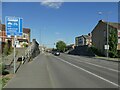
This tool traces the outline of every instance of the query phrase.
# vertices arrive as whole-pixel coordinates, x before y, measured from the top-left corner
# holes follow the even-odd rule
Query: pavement
[[[97,60],[97,59],[80,56],[76,56],[72,55],[62,54],[59,56],[55,56],[49,53],[45,53],[38,55],[34,60],[21,66],[17,73],[16,74],[8,83],[4,88],[117,88],[119,87],[118,82],[118,72],[119,74],[118,67],[118,62],[112,62],[101,60]]]
[[[107,57],[109,58],[105,57],[92,57],[95,59],[106,60],[116,62],[120,62],[120,58],[113,58]]]

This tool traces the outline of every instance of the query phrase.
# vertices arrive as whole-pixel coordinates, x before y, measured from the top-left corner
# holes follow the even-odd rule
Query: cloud
[[[57,41],[64,41],[64,39],[62,38],[58,38]]]
[[[61,6],[63,2],[61,1],[63,0],[42,0],[41,3],[41,5],[46,6],[52,8],[59,9]]]

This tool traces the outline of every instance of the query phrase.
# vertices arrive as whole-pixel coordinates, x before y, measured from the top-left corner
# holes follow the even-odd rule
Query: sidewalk
[[[51,80],[49,74],[47,63],[47,58],[42,55],[37,56],[36,59],[35,57],[33,61],[27,64],[22,66],[18,71],[14,77],[14,78],[11,79],[4,87],[4,89],[11,88],[52,88]]]
[[[120,58],[112,58],[108,57],[110,58],[104,57],[99,57],[97,56],[92,58],[97,59],[104,60],[116,62],[120,62]]]

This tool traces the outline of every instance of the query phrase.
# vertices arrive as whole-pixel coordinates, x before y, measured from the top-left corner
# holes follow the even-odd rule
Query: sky
[[[31,40],[35,38],[39,43],[48,47],[54,47],[54,43],[55,43],[60,40],[66,41],[64,42],[67,44],[71,44],[75,43],[75,37],[82,35],[84,35],[90,33],[94,28],[100,19],[111,22],[118,22],[118,3],[116,2],[56,2],[58,3],[51,2],[53,3],[47,2],[3,2],[2,5],[2,23],[6,22],[5,21],[5,16],[14,16],[23,18],[23,27],[26,28],[30,28],[31,30]],[[99,14],[99,12],[102,12],[102,14]],[[108,16],[108,20],[107,18]]]

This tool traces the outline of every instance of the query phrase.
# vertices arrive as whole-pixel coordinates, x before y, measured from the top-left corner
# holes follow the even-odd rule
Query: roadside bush
[[[7,77],[3,77],[2,80],[2,87],[4,87],[9,80],[11,79]]]
[[[103,56],[103,54],[99,51],[101,50],[99,50],[93,46],[89,48],[91,49],[91,51],[95,54],[99,56]]]
[[[6,75],[10,73],[9,72],[8,70],[3,70],[2,73],[2,75]]]
[[[24,43],[23,42],[23,47],[28,47],[28,44]]]
[[[5,64],[3,64],[5,63],[1,64],[1,68],[0,69],[1,71],[5,69]]]
[[[114,52],[110,51],[109,52],[109,57],[114,58],[118,58],[119,56],[119,54],[117,53],[115,54]]]
[[[109,57],[113,57],[114,55],[114,53],[113,52],[109,52]]]
[[[9,55],[12,51],[12,47],[8,45],[10,44],[6,43],[4,48],[3,51],[4,56],[5,55]]]
[[[0,74],[2,74],[2,64],[0,64]]]
[[[6,69],[6,65],[5,64],[1,64],[0,66],[0,70],[2,75],[6,75],[10,73],[9,72],[8,70],[4,70]]]
[[[120,49],[117,53],[118,57],[119,59],[120,57]]]

